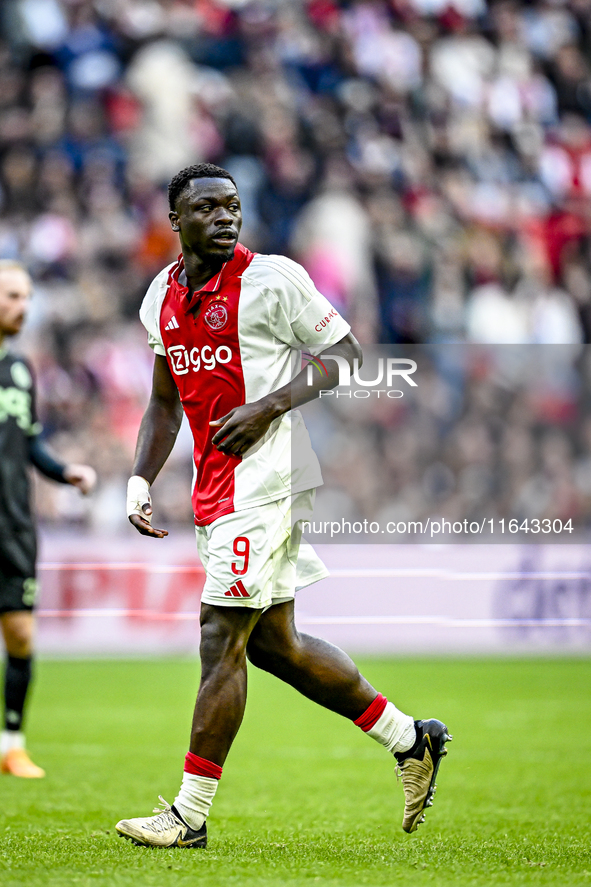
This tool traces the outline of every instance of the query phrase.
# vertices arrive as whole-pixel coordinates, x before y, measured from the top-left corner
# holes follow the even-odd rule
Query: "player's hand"
[[[91,467],[87,465],[77,464],[69,464],[64,470],[64,479],[70,484],[76,487],[86,496],[93,491],[96,485],[97,476],[95,470]]]
[[[150,493],[150,485],[142,476],[134,475],[129,479],[127,489],[127,514],[130,521],[140,534],[157,538],[162,538],[168,535],[167,530],[151,527],[152,512],[153,512]]]
[[[148,520],[137,513],[129,515],[129,520],[136,529],[143,535],[151,536],[157,538],[162,538],[168,535],[168,531],[152,527]],[[152,508],[150,504],[147,503],[141,507],[143,512],[149,517],[152,515]]]
[[[210,427],[219,427],[219,431],[212,438],[213,445],[223,453],[240,457],[258,441],[267,431],[274,417],[270,409],[259,402],[242,405],[232,410],[224,416],[209,423]]]

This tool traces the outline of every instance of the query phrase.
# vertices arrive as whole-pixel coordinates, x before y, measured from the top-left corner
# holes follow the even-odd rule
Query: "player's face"
[[[176,211],[168,214],[174,231],[179,231],[182,244],[188,247],[194,254],[203,259],[218,259],[225,261],[232,259],[242,223],[242,217],[239,197],[235,186],[229,179],[197,178],[192,180],[176,201]]]
[[[0,335],[16,335],[20,330],[25,320],[31,294],[31,282],[27,273],[17,268],[0,270]]]

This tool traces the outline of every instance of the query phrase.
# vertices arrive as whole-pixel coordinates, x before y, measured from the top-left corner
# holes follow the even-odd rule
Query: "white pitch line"
[[[319,617],[299,618],[298,622],[303,624],[324,625],[428,625],[449,628],[484,628],[507,627],[578,627],[591,626],[591,618],[539,619],[459,619],[447,617],[338,617]]]
[[[489,581],[523,579],[591,579],[591,571],[554,571],[532,572],[513,571],[503,572],[472,572],[464,573],[436,569],[390,568],[335,568],[330,571],[329,578],[418,578],[437,579],[445,581]],[[60,563],[47,562],[39,564],[39,570],[48,572],[93,570],[102,571],[148,571],[155,574],[175,574],[180,573],[206,575],[203,566],[199,564],[162,564],[125,562],[121,563]]]
[[[439,579],[447,581],[489,581],[503,579],[552,579],[575,578],[591,578],[591,571],[555,571],[533,572],[512,571],[504,572],[473,572],[465,573],[433,569],[433,570],[385,568],[363,569],[338,569],[338,568],[330,571],[330,576],[336,578],[426,578]]]
[[[204,575],[205,571],[201,564],[160,564],[148,562],[97,563],[93,562],[65,563],[45,562],[38,565],[39,570],[48,572],[93,570],[102,571],[148,571],[152,573],[166,574],[179,573],[193,573]]]
[[[543,627],[591,627],[591,618],[535,619],[506,619],[472,618],[462,619],[451,617],[433,616],[343,616],[307,617],[303,615],[298,618],[298,624],[319,625],[427,625],[450,628]],[[153,621],[199,621],[199,612],[189,612],[163,613],[158,611],[105,608],[106,609],[41,610],[37,612],[37,616],[43,618],[78,618],[82,617],[101,618],[113,617],[120,618],[131,618]]]

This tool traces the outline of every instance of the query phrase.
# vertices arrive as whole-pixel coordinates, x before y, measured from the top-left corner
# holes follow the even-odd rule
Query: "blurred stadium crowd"
[[[42,418],[48,439],[64,457],[87,460],[98,469],[102,483],[91,512],[69,489],[39,486],[41,515],[114,528],[123,519],[123,486],[150,383],[151,360],[136,313],[149,281],[178,251],[167,217],[166,183],[180,167],[206,159],[227,166],[239,183],[245,218],[242,240],[252,249],[289,254],[305,265],[321,291],[346,315],[362,343],[495,342],[524,344],[589,343],[591,332],[591,0],[347,0],[4,0],[0,9],[0,256],[21,258],[37,282],[35,300],[23,343],[37,365]],[[190,443],[185,432],[158,493],[161,520],[189,520]],[[568,438],[568,423],[562,414],[552,420],[555,433]],[[538,427],[533,419],[525,431],[534,442]],[[471,385],[459,382],[466,405]]]

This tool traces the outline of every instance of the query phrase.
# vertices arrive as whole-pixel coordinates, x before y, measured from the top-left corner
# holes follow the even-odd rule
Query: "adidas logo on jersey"
[[[224,596],[243,597],[250,597],[250,596],[243,583],[242,580],[238,580],[229,590],[224,593]]]
[[[175,316],[173,316],[169,322],[165,327],[166,328],[164,329],[169,331],[174,329],[178,329],[179,327],[178,321],[177,321]]]

